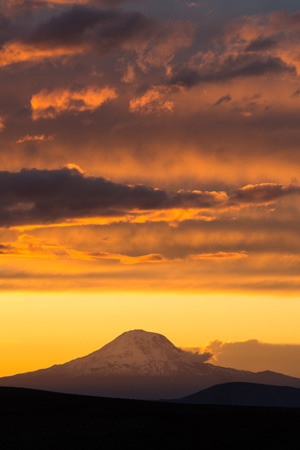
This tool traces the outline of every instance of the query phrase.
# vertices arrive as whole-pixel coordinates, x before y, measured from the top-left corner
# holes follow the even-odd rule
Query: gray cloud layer
[[[201,70],[186,68],[178,68],[177,71],[171,80],[171,84],[180,85],[187,87],[193,87],[200,83],[219,82],[219,83],[238,78],[249,77],[256,77],[264,75],[271,75],[283,73],[287,73],[296,74],[296,68],[292,65],[285,63],[281,58],[268,55],[252,54],[242,54],[235,56],[230,55],[223,61],[216,65]]]
[[[281,185],[269,184],[251,185],[227,194],[223,192],[181,191],[173,193],[141,185],[134,185],[118,184],[100,177],[86,176],[75,168],[66,168],[51,170],[24,169],[19,172],[0,172],[0,204],[1,208],[0,225],[5,226],[39,223],[52,223],[60,220],[101,215],[112,215],[117,216],[127,211],[138,210],[157,210],[175,208],[195,208],[206,209],[224,207],[232,205],[240,205],[244,203],[253,204],[275,201],[279,198],[291,194],[300,194],[300,188],[296,186],[285,187]]]

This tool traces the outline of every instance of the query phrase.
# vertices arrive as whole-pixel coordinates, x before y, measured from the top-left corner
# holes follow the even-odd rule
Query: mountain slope
[[[76,359],[61,365],[55,365],[50,368],[4,378],[0,378],[0,386],[10,386],[42,389],[59,392],[73,393],[112,397],[144,399],[178,398],[217,384],[238,381],[300,387],[300,379],[270,372],[255,373],[228,368],[219,367],[206,363],[207,355],[192,354],[175,347],[168,339],[161,335],[140,330],[132,330],[121,335],[100,349],[84,357]]]
[[[300,389],[284,386],[274,386],[261,384],[236,382],[216,385],[178,400],[176,402],[183,403],[205,405],[259,406],[270,407],[296,407],[300,408]]]

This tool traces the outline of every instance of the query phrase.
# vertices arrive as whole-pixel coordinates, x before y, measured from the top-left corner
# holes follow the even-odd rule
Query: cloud
[[[254,54],[249,53],[247,54],[241,54],[237,55],[231,54],[220,57],[216,55],[213,60],[206,64],[202,64],[201,70],[196,67],[188,67],[182,68],[178,67],[170,81],[171,84],[187,87],[193,87],[200,83],[220,83],[238,78],[257,77],[265,75],[288,74],[292,74],[296,75],[296,70],[295,66],[287,63],[277,56]]]
[[[182,191],[171,193],[162,190],[141,185],[133,185],[117,184],[103,178],[87,176],[72,165],[61,169],[50,170],[24,169],[20,172],[0,172],[0,187],[5,194],[0,201],[1,212],[0,217],[0,225],[7,226],[41,223],[54,223],[65,219],[104,216],[124,216],[129,210],[134,214],[140,210],[142,213],[151,210],[157,210],[194,207],[200,209],[205,209],[224,204],[227,200],[226,194],[222,192]]]
[[[136,38],[142,39],[145,34],[155,26],[153,20],[148,19],[138,12],[125,12],[114,10],[93,9],[87,6],[77,5],[38,23],[29,31],[20,29],[17,34],[4,44],[0,52],[0,65],[7,65],[18,62],[31,61],[39,61],[48,58],[58,58],[75,54],[80,54],[95,49],[99,52],[105,52],[122,45],[128,40]]]
[[[176,227],[179,223],[190,220],[195,221],[199,221],[210,222],[217,219],[214,215],[203,214],[203,208],[188,208],[179,208],[161,209],[158,211],[142,212],[137,215],[128,218],[128,222],[137,223],[141,224],[144,223],[148,223],[165,222],[172,226]]]
[[[85,255],[92,260],[102,260],[100,259],[109,260],[116,260],[123,264],[131,265],[134,264],[157,263],[162,263],[168,260],[160,254],[151,254],[139,256],[131,256],[119,254],[115,254],[107,252],[90,252]]]
[[[184,360],[188,363],[197,364],[202,364],[208,361],[212,356],[212,355],[209,351],[205,352],[192,352],[188,351],[184,348],[179,348],[182,352],[182,356]]]
[[[0,115],[0,132],[4,130],[5,129],[5,125],[4,120]]]
[[[165,192],[142,186],[131,186],[116,184],[102,178],[85,176],[75,168],[65,168],[56,170],[23,170],[17,173],[0,172],[0,185],[3,192],[7,192],[0,202],[3,208],[0,217],[0,224],[13,225],[32,223],[50,223],[60,220],[79,217],[87,217],[101,215],[118,215],[118,209],[155,209],[163,204],[169,198]]]
[[[192,2],[188,2],[187,5],[187,7],[191,8],[194,7],[200,7],[200,4],[198,3]]]
[[[247,258],[248,254],[245,252],[219,252],[215,253],[206,253],[190,255],[190,259],[195,260],[217,260],[236,259]]]
[[[231,200],[235,202],[244,203],[265,203],[272,202],[276,200],[281,197],[291,194],[300,194],[300,188],[297,186],[287,186],[279,185],[275,183],[260,183],[262,184],[244,186],[244,187],[235,191],[231,195]]]
[[[31,141],[38,142],[43,142],[52,141],[54,138],[55,137],[50,135],[48,136],[43,135],[45,134],[39,135],[33,135],[35,136],[29,135],[27,133],[27,135],[17,140],[16,143],[20,144],[26,142],[33,142]]]
[[[0,200],[0,226],[8,227],[41,224],[52,224],[65,222],[71,220],[92,222],[91,218],[95,218],[97,223],[110,223],[123,221],[134,223],[161,222],[177,223],[186,220],[194,220],[206,222],[215,220],[214,214],[218,211],[225,211],[233,207],[237,210],[242,207],[273,202],[284,196],[300,193],[300,188],[296,186],[286,186],[269,183],[264,183],[257,185],[249,185],[232,192],[189,190],[168,191],[142,185],[135,185],[119,184],[103,178],[90,176],[72,163],[65,168],[49,170],[24,169],[19,172],[0,172],[0,190],[5,193]],[[242,255],[222,253],[213,256],[217,258],[242,256]],[[211,210],[211,214],[206,213]]]
[[[259,340],[250,340],[242,342],[224,342],[216,340],[209,343],[206,347],[200,350],[212,353],[214,364],[222,366],[231,367],[244,370],[259,371],[270,370],[287,374],[293,376],[300,377],[300,345],[296,344],[273,344],[257,341]]]
[[[25,61],[38,62],[47,59],[59,58],[76,54],[80,54],[85,52],[86,50],[85,46],[62,47],[54,48],[40,48],[26,43],[14,42],[10,43],[10,42],[3,45],[0,51],[0,66],[6,66],[14,63],[27,62]]]
[[[25,234],[19,236],[17,242],[4,243],[0,244],[0,257],[4,255],[7,256],[33,257],[44,258],[49,258],[66,257],[68,254],[66,250],[61,246],[56,245],[47,243],[44,241],[33,236]]]
[[[299,62],[297,56],[297,45],[300,28],[297,21],[297,13],[289,14],[285,11],[267,15],[259,14],[249,16],[245,15],[225,24],[224,29],[219,32],[209,44],[208,49],[202,48],[184,61],[177,61],[173,68],[169,83],[189,88],[202,83],[221,83],[232,80],[266,76],[276,77],[289,75],[296,76],[299,69]]]
[[[215,103],[214,106],[217,106],[225,102],[230,102],[232,99],[230,95],[228,94],[225,96],[223,96],[218,99]]]
[[[159,111],[164,112],[173,112],[174,102],[167,100],[165,96],[171,90],[167,88],[162,86],[155,86],[148,90],[147,90],[145,94],[140,97],[135,98],[130,100],[130,104],[129,108],[130,112],[145,114]]]
[[[160,254],[150,254],[138,256],[131,256],[123,254],[118,254],[107,252],[85,252],[70,248],[64,245],[51,244],[42,239],[27,234],[23,234],[18,237],[17,242],[1,243],[0,246],[0,256],[12,256],[30,258],[57,259],[68,259],[88,261],[114,260],[119,262],[119,263],[128,265],[154,263],[162,263],[168,261]]]
[[[245,49],[246,52],[259,52],[273,49],[277,44],[277,40],[271,37],[264,37],[260,36],[249,43]]]
[[[22,17],[22,15],[27,15],[31,13],[38,13],[41,9],[42,13],[49,13],[49,11],[54,9],[59,8],[83,6],[89,6],[113,8],[117,7],[123,3],[128,3],[128,0],[0,0],[0,11],[7,16]]]
[[[57,5],[82,5],[95,4],[107,6],[116,6],[122,3],[125,3],[129,1],[127,0],[33,0],[33,3],[37,4],[41,3],[42,4]],[[16,0],[14,1],[23,1],[27,1],[25,0]]]
[[[4,66],[27,61],[34,63],[40,62],[46,59],[59,59],[66,61],[65,57],[77,55],[86,55],[92,52],[98,57],[120,50],[124,57],[128,53],[142,71],[146,71],[151,67],[165,66],[169,64],[175,52],[180,48],[189,46],[191,42],[191,27],[179,22],[164,23],[160,20],[148,17],[137,11],[124,11],[117,9],[101,9],[79,4],[63,10],[49,18],[41,20],[30,27],[28,25],[12,28],[10,38],[6,39],[0,51],[0,66]]]
[[[52,119],[65,112],[73,112],[93,111],[98,108],[104,103],[110,100],[117,98],[117,94],[115,89],[107,87],[101,88],[90,86],[79,91],[73,91],[66,89],[58,89],[51,91],[42,91],[34,95],[31,100],[32,116],[34,120],[45,118],[50,118]]]
[[[128,0],[4,0],[12,7],[30,6],[35,7],[39,5],[43,6],[44,5],[52,6],[59,5],[84,5],[93,4],[107,6],[116,6],[122,3],[128,2]]]

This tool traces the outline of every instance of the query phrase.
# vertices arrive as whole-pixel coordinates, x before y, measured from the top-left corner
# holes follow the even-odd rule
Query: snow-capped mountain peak
[[[78,375],[98,372],[99,375],[127,375],[131,374],[150,375],[168,375],[175,371],[194,371],[196,366],[203,363],[207,358],[207,355],[194,355],[186,352],[176,347],[163,335],[142,330],[133,330],[124,333],[100,349],[82,358],[79,358],[61,366],[56,366],[56,370],[60,368]]]

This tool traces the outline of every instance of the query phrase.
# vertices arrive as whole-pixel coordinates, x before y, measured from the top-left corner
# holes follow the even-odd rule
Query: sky
[[[177,346],[212,353],[211,363],[252,370],[270,369],[300,377],[300,333],[297,319],[300,312],[300,154],[299,150],[300,134],[300,17],[299,2],[294,0],[134,0],[0,0],[0,353],[0,376],[34,370],[90,353],[129,329],[143,329],[164,334]]]

